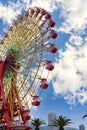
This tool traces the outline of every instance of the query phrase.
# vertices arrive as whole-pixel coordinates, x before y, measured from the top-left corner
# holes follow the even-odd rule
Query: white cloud
[[[13,22],[11,21],[16,18],[21,12],[20,2],[19,4],[19,2],[15,3],[17,4],[13,3],[10,2],[8,6],[4,6],[4,5],[0,3],[0,18],[1,18],[3,22],[9,23]]]
[[[79,37],[72,36],[71,39],[69,42],[66,43],[66,47],[65,51],[60,50],[59,53],[60,54],[59,59],[55,65],[55,70],[50,74],[52,74],[51,76],[54,80],[52,81],[53,85],[54,91],[56,95],[61,94],[69,104],[75,104],[78,99],[78,101],[79,103],[84,104],[86,102],[87,102],[87,71],[87,41],[84,45],[84,40],[83,40]],[[70,41],[72,42],[72,40],[74,37],[74,43],[78,43],[76,42],[80,41],[80,45],[79,43],[78,46],[75,47],[70,44]],[[82,91],[83,90],[85,91]]]
[[[82,37],[77,35],[71,35],[70,39],[69,40],[70,43],[74,45],[78,46],[82,44]]]
[[[43,0],[32,0],[32,6],[42,7],[43,8],[47,10],[48,11],[52,12],[57,9],[56,2],[55,0],[45,0],[47,1]]]
[[[85,0],[84,1],[83,3],[83,0],[72,0],[74,1],[64,0],[66,1],[62,1],[61,6],[61,15],[64,19],[65,18],[64,24],[63,22],[62,25],[59,30],[62,30],[66,32],[66,27],[68,31],[69,29],[69,31],[73,29],[74,31],[78,31],[84,29],[86,25],[87,21],[87,8],[86,10],[87,1]]]
[[[21,0],[21,2],[20,2],[22,9],[27,10],[28,10],[28,9],[30,6],[30,0]],[[20,1],[20,0],[19,0],[19,1]]]

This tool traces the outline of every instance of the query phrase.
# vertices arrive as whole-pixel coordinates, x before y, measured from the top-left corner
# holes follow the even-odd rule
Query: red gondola
[[[47,50],[52,53],[56,53],[57,51],[57,49],[54,44],[50,44],[50,48]]]
[[[48,13],[47,12],[45,17],[48,21],[51,17],[52,16]]]
[[[40,9],[37,7],[35,7],[35,11],[37,15],[38,14],[40,13]]]
[[[2,40],[0,40],[0,44],[4,44],[4,41]]]
[[[44,15],[46,14],[46,10],[42,9],[41,10],[41,14]]]
[[[31,17],[34,13],[36,11],[33,9],[31,9],[28,11],[31,13],[29,13]]]
[[[42,80],[41,78],[40,87],[40,88],[45,89],[49,88],[48,87],[48,84],[46,79],[44,77]]]
[[[55,26],[55,22],[52,20],[50,20],[48,24],[49,27],[54,27]]]
[[[27,113],[31,112],[28,110],[23,110],[22,113],[22,119],[25,123],[26,122],[29,120],[30,120],[31,116]]]
[[[12,31],[13,28],[10,26],[8,30],[8,31]]]
[[[8,33],[5,33],[4,36],[4,38],[7,38],[8,37]]]
[[[32,105],[35,106],[39,106],[40,105],[40,101],[39,96],[36,95],[34,96],[33,97]]]
[[[55,39],[57,36],[57,32],[55,30],[51,30],[50,37],[51,35],[51,38]]]
[[[23,20],[23,16],[21,14],[21,17],[20,15],[18,19],[21,21]]]
[[[14,22],[13,20],[13,25],[17,26],[18,24],[19,23],[15,20]]]
[[[54,68],[54,64],[53,66],[52,61],[47,61],[47,64],[46,69],[50,71],[52,71]]]

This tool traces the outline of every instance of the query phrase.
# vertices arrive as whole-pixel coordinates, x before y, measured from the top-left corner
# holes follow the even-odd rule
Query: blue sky
[[[11,23],[13,19],[15,19],[25,8],[26,10],[31,6],[37,6],[41,7],[45,9],[52,14],[52,18],[56,23],[55,29],[58,33],[58,37],[55,41],[55,43],[58,49],[58,51],[55,55],[54,63],[55,67],[54,71],[51,72],[49,78],[49,88],[41,93],[41,105],[36,109],[32,109],[31,114],[32,116],[39,117],[47,121],[47,116],[49,111],[55,111],[57,115],[61,115],[61,114],[68,117],[72,119],[73,122],[75,122],[74,126],[78,127],[78,125],[82,123],[86,125],[87,123],[87,119],[82,119],[82,117],[85,113],[87,109],[87,8],[86,10],[87,1],[85,0],[73,0],[74,1],[66,0],[46,0],[48,1],[42,0],[0,0],[0,38],[2,39],[3,35],[6,30],[6,29]]]

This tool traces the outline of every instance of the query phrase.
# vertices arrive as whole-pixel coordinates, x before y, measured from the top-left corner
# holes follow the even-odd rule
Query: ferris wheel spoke
[[[29,73],[31,73],[32,75],[32,73],[31,69],[27,69],[29,70],[23,83],[24,84],[22,84],[20,89],[23,88],[25,83],[27,82]],[[34,83],[35,78],[37,75],[38,71],[36,70],[37,71],[33,74],[35,74],[32,80]],[[39,68],[39,67],[38,66],[38,68]],[[32,77],[32,76],[31,75],[31,77]],[[31,88],[31,87],[30,86],[30,88]],[[19,91],[20,91],[20,90],[19,89]]]

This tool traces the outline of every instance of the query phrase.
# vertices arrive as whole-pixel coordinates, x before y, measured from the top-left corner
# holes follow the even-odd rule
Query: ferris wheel
[[[55,26],[55,22],[52,20],[51,16],[47,11],[42,8],[36,7],[32,8],[29,8],[27,12],[26,10],[23,15],[21,15],[16,19],[18,20],[13,21],[8,30],[4,35],[2,40],[0,40],[0,123],[4,123],[6,125],[4,126],[7,130],[11,130],[22,127],[26,130],[29,130],[30,128],[27,124],[27,123],[30,118],[29,112],[33,106],[39,106],[40,104],[40,93],[43,89],[47,89],[48,87],[48,81],[47,81],[49,73],[50,72],[54,69],[54,66],[52,62],[54,54],[58,51],[54,43],[57,36],[57,35],[56,31],[52,28]]]

